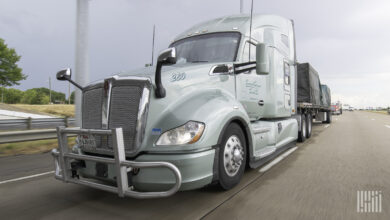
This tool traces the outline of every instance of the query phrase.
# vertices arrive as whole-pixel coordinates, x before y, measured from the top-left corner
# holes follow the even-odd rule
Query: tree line
[[[51,101],[50,98],[50,89],[42,87],[40,88],[35,88],[24,91],[18,89],[10,88],[0,88],[0,102],[3,98],[3,102],[9,104],[38,104],[61,103],[68,103],[69,101],[64,93],[51,90]],[[72,92],[70,99],[71,104],[75,103],[74,102],[74,92]]]
[[[27,79],[27,75],[23,74],[21,68],[17,64],[20,60],[21,56],[19,56],[13,48],[9,48],[3,39],[0,38],[0,101],[9,104],[39,104],[62,103],[68,103],[69,100],[66,100],[66,97],[64,93],[58,92],[51,90],[51,95],[49,89],[44,87],[38,88],[29,89],[25,91],[20,90],[12,88],[5,88],[15,85],[19,85],[21,81]],[[70,101],[73,104],[74,100],[74,91],[70,97]]]

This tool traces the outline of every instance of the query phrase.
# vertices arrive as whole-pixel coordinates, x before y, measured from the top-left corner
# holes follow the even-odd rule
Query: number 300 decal
[[[171,76],[171,77],[170,81],[173,82],[183,80],[186,78],[186,74],[184,72],[182,73],[173,73]]]

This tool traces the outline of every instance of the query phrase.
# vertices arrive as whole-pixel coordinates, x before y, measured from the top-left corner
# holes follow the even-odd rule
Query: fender
[[[203,89],[193,90],[183,95],[177,100],[162,111],[159,115],[158,119],[153,126],[156,127],[162,128],[162,133],[173,128],[180,126],[191,120],[205,123],[205,129],[201,138],[198,142],[190,145],[172,146],[159,146],[158,149],[148,148],[150,151],[173,152],[178,153],[183,152],[204,150],[214,148],[220,143],[221,136],[226,128],[232,121],[237,120],[243,128],[245,134],[249,145],[249,152],[252,156],[252,145],[253,141],[249,124],[250,124],[250,120],[242,104],[236,100],[229,92],[220,89],[212,88],[205,88]],[[156,142],[158,137],[154,138]]]

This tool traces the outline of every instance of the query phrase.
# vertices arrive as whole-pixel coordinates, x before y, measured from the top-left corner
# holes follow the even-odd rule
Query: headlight
[[[203,123],[192,121],[190,121],[185,124],[181,126],[165,132],[160,136],[156,144],[159,145],[174,145],[191,144],[197,142],[200,138],[201,137],[204,130],[205,125]]]

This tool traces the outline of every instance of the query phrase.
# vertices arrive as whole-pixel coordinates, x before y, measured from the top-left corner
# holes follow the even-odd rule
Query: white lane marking
[[[375,120],[373,117],[371,120]]]
[[[260,169],[259,172],[265,172],[278,163],[286,157],[295,151],[295,150],[299,147],[295,146],[276,158],[265,166]]]
[[[52,116],[51,116],[35,114],[28,113],[22,112],[13,111],[5,110],[0,109],[0,114],[3,115],[7,116],[16,117],[26,118],[30,117],[35,119],[36,118],[56,118]]]
[[[390,125],[385,125],[385,127],[390,128]]]
[[[33,175],[23,177],[7,180],[0,182],[0,185],[3,184],[7,183],[14,182],[18,181],[32,178],[41,176],[51,174],[52,174],[56,171],[48,171],[50,172],[41,173]]]
[[[339,118],[334,119],[337,121],[338,119]]]
[[[328,124],[323,127],[327,128],[331,125],[329,124]]]

